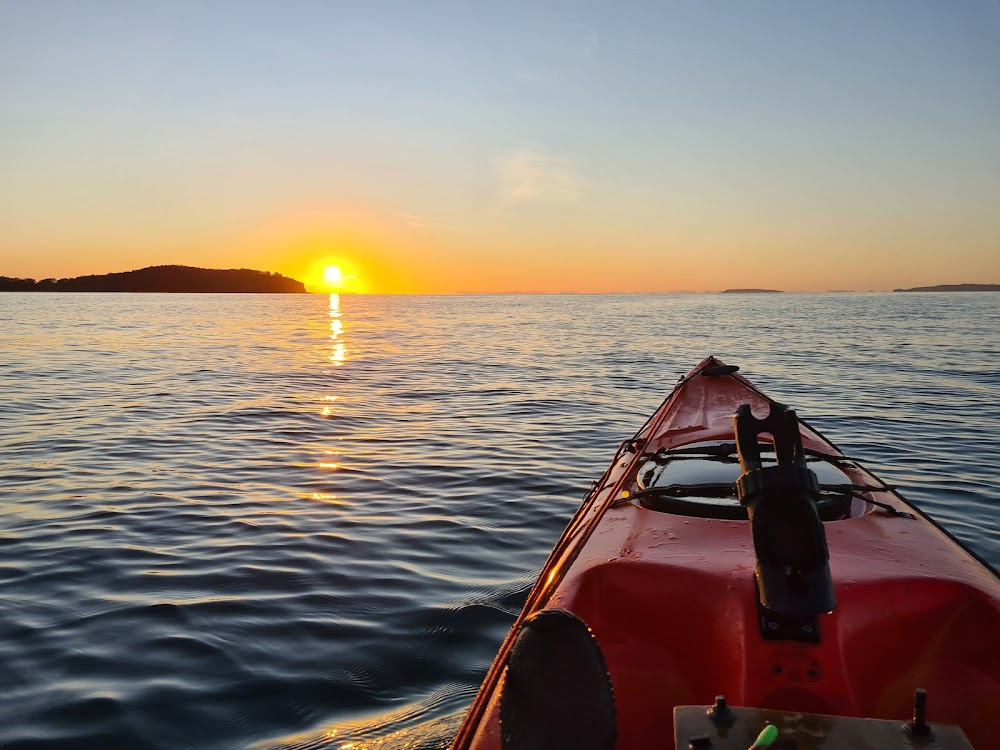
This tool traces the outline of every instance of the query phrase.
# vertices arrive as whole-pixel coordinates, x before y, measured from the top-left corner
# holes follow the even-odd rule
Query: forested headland
[[[307,293],[303,283],[280,274],[248,269],[209,269],[176,265],[150,267],[126,272],[58,279],[50,278],[37,281],[31,278],[16,278],[0,276],[0,291],[39,292],[141,292],[164,293]]]

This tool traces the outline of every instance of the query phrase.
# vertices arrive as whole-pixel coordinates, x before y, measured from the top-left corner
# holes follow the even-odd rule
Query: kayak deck
[[[604,653],[615,691],[621,747],[637,747],[663,732],[663,706],[710,703],[721,692],[732,704],[859,717],[908,718],[914,688],[926,688],[931,696],[934,719],[967,727],[992,714],[1000,694],[995,640],[1000,630],[1000,616],[995,601],[969,580],[963,565],[949,572],[926,563],[935,553],[948,552],[938,535],[900,527],[909,519],[898,518],[895,530],[875,521],[845,535],[827,527],[839,607],[821,621],[822,641],[816,645],[787,641],[764,642],[759,635],[757,603],[752,594],[754,561],[744,522],[681,518],[661,525],[649,517],[654,511],[626,506],[612,509],[588,545],[587,559],[545,605],[575,612],[591,627]],[[906,570],[886,581],[885,569]]]
[[[959,725],[976,747],[987,748],[992,740],[992,716],[1000,702],[1000,584],[995,574],[892,490],[803,422],[800,431],[803,448],[823,464],[820,481],[842,499],[838,519],[824,522],[837,607],[817,618],[818,643],[797,637],[769,640],[765,623],[755,593],[755,556],[749,521],[707,516],[739,512],[738,500],[715,497],[713,481],[680,485],[673,479],[694,476],[684,452],[733,440],[733,411],[747,402],[757,416],[767,415],[771,401],[731,368],[710,357],[688,374],[632,441],[627,441],[556,546],[455,741],[455,748],[500,748],[499,706],[504,667],[514,635],[526,617],[545,608],[573,612],[589,626],[606,662],[616,705],[618,748],[671,747],[673,706],[711,703],[719,693],[732,705],[863,718],[909,719],[916,687],[928,690],[931,721]],[[641,497],[662,492],[672,512],[645,507]],[[734,470],[723,449],[716,449],[721,476],[729,477]],[[650,488],[647,480],[659,471],[659,483]]]

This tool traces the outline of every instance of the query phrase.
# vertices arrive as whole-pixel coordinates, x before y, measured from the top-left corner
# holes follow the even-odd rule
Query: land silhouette
[[[965,292],[988,291],[1000,291],[1000,284],[976,284],[966,283],[968,284],[942,285],[894,289],[893,292]]]
[[[0,276],[0,291],[57,292],[141,292],[164,293],[307,293],[303,282],[275,273],[246,269],[221,270],[175,265],[163,265],[124,272],[59,279],[52,278],[39,281],[31,278],[16,278]]]

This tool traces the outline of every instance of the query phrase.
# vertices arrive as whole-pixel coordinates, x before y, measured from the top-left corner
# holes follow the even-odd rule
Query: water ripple
[[[982,322],[997,319],[999,295],[913,295],[381,297],[0,294],[0,396],[6,409],[0,436],[4,499],[0,509],[0,579],[5,605],[0,617],[0,669],[4,682],[0,745],[9,748],[196,748],[445,747],[560,530],[616,448],[658,405],[678,375],[710,352],[743,366],[743,371],[924,508],[994,565],[1000,565],[1000,535],[994,527],[1000,492],[999,332]]]

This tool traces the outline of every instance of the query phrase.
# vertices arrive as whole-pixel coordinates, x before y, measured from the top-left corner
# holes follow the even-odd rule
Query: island
[[[728,289],[722,290],[722,293],[746,294],[750,293],[755,294],[769,294],[784,293],[780,290],[759,288],[735,288],[733,289]]]
[[[893,292],[982,292],[986,291],[991,292],[996,292],[1000,291],[1000,284],[978,284],[964,283],[966,284],[944,285],[894,289]]]
[[[165,293],[307,293],[303,283],[280,274],[247,269],[210,269],[177,265],[164,265],[144,268],[126,272],[58,279],[51,278],[39,281],[29,278],[15,278],[0,276],[0,291],[35,292],[142,292]]]

